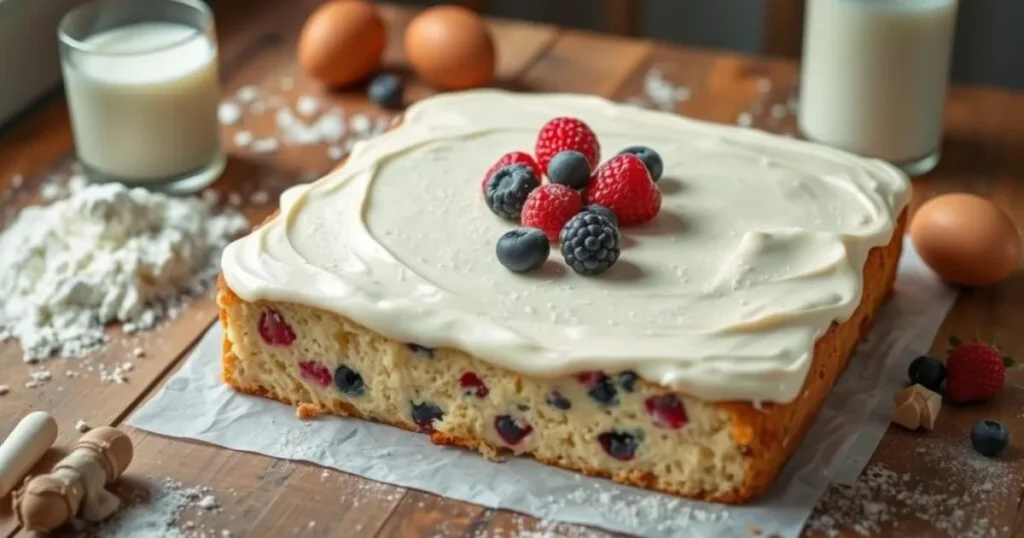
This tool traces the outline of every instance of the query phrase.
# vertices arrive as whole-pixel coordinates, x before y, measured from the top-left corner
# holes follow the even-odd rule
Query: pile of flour
[[[68,196],[45,206],[25,207],[0,236],[0,341],[12,338],[19,340],[27,362],[52,356],[80,356],[106,342],[103,331],[106,324],[122,322],[127,333],[150,328],[163,318],[173,315],[184,300],[206,291],[219,269],[219,254],[229,241],[249,227],[245,218],[234,212],[218,213],[212,200],[169,196],[118,184],[89,184],[79,181],[71,183]]]

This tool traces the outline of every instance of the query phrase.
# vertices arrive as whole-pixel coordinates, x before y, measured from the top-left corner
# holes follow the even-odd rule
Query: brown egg
[[[940,277],[949,282],[967,286],[981,286],[995,284],[1005,279],[1015,272],[1020,262],[1022,248],[1020,235],[1008,216],[988,200],[972,194],[958,193],[939,196],[928,201],[919,208],[913,218],[910,228],[910,236],[919,255]]]
[[[303,70],[312,77],[331,87],[342,87],[368,76],[379,63],[387,43],[386,28],[384,22],[375,6],[362,0],[335,0],[322,5],[310,15],[300,34],[298,42],[298,61]]]
[[[445,90],[460,90],[489,85],[493,81],[496,61],[494,42],[486,22],[474,12],[464,7],[453,5],[444,5],[425,10],[411,21],[405,33],[405,49],[408,60],[420,76],[433,86]]]

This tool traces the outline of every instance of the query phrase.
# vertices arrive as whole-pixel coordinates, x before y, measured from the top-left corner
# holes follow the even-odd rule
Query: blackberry
[[[581,212],[589,212],[598,214],[608,219],[614,227],[618,228],[618,220],[614,212],[607,207],[597,204],[589,204],[582,208]]]
[[[653,181],[656,182],[662,177],[663,171],[663,162],[661,156],[655,151],[649,147],[645,146],[631,146],[620,151],[618,155],[627,154],[631,154],[635,155],[643,161]]]
[[[919,384],[935,392],[941,392],[941,386],[946,377],[946,369],[944,364],[939,360],[933,357],[927,356],[919,356],[912,361],[908,370],[908,376],[912,384]]]
[[[399,76],[391,74],[383,74],[373,78],[368,87],[368,96],[371,101],[382,108],[393,109],[398,109],[402,107],[403,100],[404,86],[402,80]]]
[[[500,237],[496,245],[496,254],[500,263],[511,271],[519,273],[531,271],[541,266],[548,259],[550,252],[550,244],[544,232],[535,228],[517,228],[507,232]]]
[[[361,375],[349,367],[343,365],[336,368],[334,375],[334,383],[341,392],[350,396],[362,396],[365,392],[365,384]]]
[[[508,219],[518,219],[529,194],[540,185],[539,179],[535,174],[530,166],[521,164],[515,164],[501,167],[488,179],[485,191],[485,201],[490,209],[498,216]]]
[[[566,263],[578,274],[589,276],[601,274],[610,268],[617,260],[620,254],[619,233],[616,227],[605,217],[593,212],[583,212],[571,218],[560,233],[561,253]]]
[[[551,183],[560,184],[579,190],[584,189],[589,183],[591,174],[590,165],[587,159],[581,152],[566,150],[555,155],[548,164],[547,174]]]

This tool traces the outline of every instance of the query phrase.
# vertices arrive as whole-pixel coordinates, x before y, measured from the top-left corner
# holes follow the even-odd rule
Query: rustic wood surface
[[[143,477],[167,477],[184,483],[209,485],[224,511],[202,516],[203,529],[229,529],[232,536],[514,536],[539,524],[524,516],[444,499],[312,466],[147,434],[128,428],[136,444],[136,457],[120,488],[128,495]],[[571,31],[521,22],[495,21],[492,25],[499,49],[498,84],[511,89],[592,93],[623,100],[643,95],[644,77],[652,67],[692,91],[692,97],[679,103],[678,113],[717,122],[734,123],[746,115],[758,129],[795,134],[793,114],[773,114],[773,105],[785,106],[795,92],[797,67],[789,62],[689,50],[643,41]],[[0,398],[0,433],[7,432],[24,413],[41,408],[54,414],[62,430],[58,443],[65,446],[78,435],[73,422],[119,425],[180,365],[190,347],[217,316],[213,300],[198,298],[180,317],[151,332],[126,337],[111,329],[112,345],[81,361],[60,359],[43,364],[53,379],[35,390],[22,387],[35,366],[24,364],[15,343],[0,344],[0,383],[11,384],[12,392]],[[943,162],[935,172],[915,181],[914,207],[935,194],[969,190],[987,197],[1006,210],[1020,227],[1024,222],[1024,95],[979,88],[954,88],[949,96],[947,133]],[[217,3],[224,93],[229,96],[245,85],[261,86],[291,100],[307,93],[374,117],[384,115],[367,102],[360,91],[329,94],[297,72],[294,60],[294,39],[305,16],[320,2],[316,0],[238,2]],[[967,431],[979,418],[998,418],[1016,432],[1024,432],[1024,375],[1014,368],[1007,392],[987,405],[944,409],[935,432],[924,436],[891,428],[871,461],[908,479],[908,487],[951,495],[976,491],[985,477],[1024,477],[1024,444],[1019,436],[1000,463],[948,467],[925,455],[968,453]],[[41,105],[0,140],[0,217],[9,218],[18,209],[36,201],[43,181],[64,180],[70,175],[72,143],[64,101],[57,96]],[[320,176],[334,165],[323,147],[285,148],[275,154],[258,156],[234,149],[229,140],[238,127],[264,136],[273,133],[273,114],[247,115],[243,126],[225,129],[225,140],[232,154],[226,173],[215,187],[225,199],[233,200],[255,222],[272,212],[274,204],[251,204],[250,195],[262,189],[274,197],[286,186]],[[1016,326],[1019,305],[1024,305],[1024,277],[1020,273],[1000,286],[963,293],[941,330],[932,351],[941,354],[947,334],[995,339],[1006,353],[1024,355],[1024,335]],[[1024,486],[1019,481],[987,496],[984,489],[956,506],[965,521],[986,521],[986,536],[1024,536]],[[900,489],[883,489],[871,500],[892,508],[894,515],[868,531],[881,536],[967,536],[916,514]],[[402,29],[414,13],[404,8],[384,7],[391,34],[384,68],[406,72],[401,44]],[[843,517],[842,489],[833,488],[815,518],[833,517],[840,536],[859,536],[856,518]],[[101,384],[95,370],[127,361],[137,346],[147,355],[134,361],[126,384]],[[0,499],[0,537],[19,534],[7,499]],[[408,100],[423,98],[433,90],[411,78]],[[550,535],[584,536],[582,529],[559,525]],[[295,81],[289,90],[280,86],[286,77]],[[614,536],[594,529],[588,536]],[[60,456],[55,449],[43,464]],[[808,536],[826,535],[809,529]]]

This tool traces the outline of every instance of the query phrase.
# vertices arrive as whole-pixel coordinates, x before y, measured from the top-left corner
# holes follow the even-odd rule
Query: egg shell
[[[1022,247],[1020,234],[1008,216],[988,200],[973,194],[957,193],[935,197],[923,204],[914,215],[910,228],[910,236],[919,255],[940,277],[949,282],[967,286],[982,286],[995,284],[1007,278],[1016,271],[1020,263]]]
[[[496,61],[494,43],[489,27],[481,17],[465,7],[453,5],[443,5],[424,10],[411,21],[405,32],[405,47],[408,60],[417,73],[431,85],[443,90],[461,90],[489,85],[493,81]]]
[[[362,0],[335,0],[322,5],[311,14],[301,31],[298,42],[298,63],[307,74],[330,87],[342,87],[367,77],[379,64],[387,43],[387,33],[385,23],[374,5]]]

